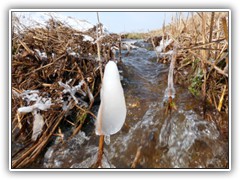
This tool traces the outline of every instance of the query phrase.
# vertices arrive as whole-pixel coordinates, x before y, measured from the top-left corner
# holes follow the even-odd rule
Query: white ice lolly
[[[101,93],[101,102],[98,113],[97,117],[96,126],[96,134],[99,135],[111,135],[117,133],[122,127],[125,121],[126,115],[126,106],[124,94],[122,86],[120,82],[120,78],[117,66],[115,62],[111,61],[109,61],[106,66],[105,68],[102,86]]]

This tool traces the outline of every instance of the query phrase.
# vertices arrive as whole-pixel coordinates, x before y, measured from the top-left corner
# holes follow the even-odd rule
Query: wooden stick
[[[41,70],[45,68],[53,65],[54,63],[62,58],[68,54],[65,53],[50,63],[46,65],[40,67],[34,70],[29,72],[29,73],[26,74],[26,76],[36,72],[37,71]]]
[[[99,140],[99,145],[98,154],[97,163],[96,164],[97,168],[100,167],[102,167],[102,160],[104,145],[104,135],[100,135]]]
[[[227,86],[225,84],[224,87],[219,103],[218,106],[218,108],[217,108],[220,113],[222,106],[223,102],[226,89]]]
[[[214,21],[214,17],[215,13],[213,11],[211,15],[210,29],[209,42],[210,44],[212,40],[213,29]],[[211,51],[210,48],[211,50],[211,45],[207,46],[209,47],[209,51],[208,54],[207,59],[209,59],[211,55]]]
[[[138,146],[137,152],[135,156],[134,160],[131,166],[131,168],[136,168],[136,166],[140,158],[142,146],[140,146],[139,148]]]
[[[208,59],[206,51],[202,51],[204,50],[200,51],[202,52],[202,57],[203,57],[201,61],[201,65],[202,67],[204,80],[202,86],[203,103],[203,115],[205,118],[206,108],[206,92],[207,86],[206,88],[207,82],[207,75],[206,77],[207,71],[206,64],[205,64]],[[202,38],[203,44],[206,44],[206,16],[203,11],[202,14]],[[202,47],[205,48],[205,46]]]
[[[18,39],[20,43],[29,54],[34,54],[34,52],[23,42],[19,39]]]
[[[223,17],[222,20],[223,28],[225,36],[226,41],[228,42],[228,30],[226,17]]]
[[[101,38],[101,37],[103,34],[102,33],[102,29],[100,24],[99,15],[97,11],[97,14],[98,24],[97,29],[99,25],[101,31],[100,38],[98,35],[98,28],[96,32],[97,34],[96,33],[97,37],[97,42],[96,40],[97,44],[97,48],[98,58],[100,70],[101,81],[102,83],[103,77],[102,63],[101,56],[100,52],[101,52],[100,46],[100,42],[99,42]]]
[[[102,36],[103,32],[102,27],[100,23],[99,13],[97,11],[97,15],[98,23],[100,28],[101,34]]]

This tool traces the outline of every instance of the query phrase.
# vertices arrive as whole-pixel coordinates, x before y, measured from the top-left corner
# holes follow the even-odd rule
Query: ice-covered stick
[[[119,72],[116,63],[112,61],[109,61],[106,66],[105,69],[104,74],[101,91],[101,103],[98,112],[96,124],[96,131],[95,131],[97,135],[100,135],[100,143],[98,144],[102,144],[102,146],[99,146],[99,159],[101,155],[100,155],[103,151],[103,140],[104,140],[103,136],[110,135],[117,133],[122,127],[125,121],[127,109],[126,111],[126,105],[125,100],[124,93],[120,80]]]

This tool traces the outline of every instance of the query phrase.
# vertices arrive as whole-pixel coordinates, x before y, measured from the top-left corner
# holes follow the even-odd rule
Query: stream
[[[149,44],[138,41],[138,47],[132,49],[127,56],[124,50],[122,59],[123,63],[120,69],[123,77],[122,83],[124,90],[127,108],[127,115],[125,123],[121,131],[110,137],[105,137],[104,154],[102,162],[104,168],[130,168],[138,151],[140,154],[137,159],[136,168],[226,168],[228,165],[228,143],[220,134],[214,122],[202,119],[201,103],[188,92],[187,88],[175,85],[176,95],[174,100],[178,110],[173,110],[171,114],[165,115],[164,94],[167,87],[169,65],[162,64],[156,62],[156,55],[154,51],[150,51],[146,49]],[[84,128],[73,139],[69,140],[62,144],[55,138],[55,142],[48,146],[41,164],[41,168],[89,168],[97,160],[98,142],[99,137],[95,135],[94,126],[94,120],[90,119],[88,123],[90,127]],[[94,112],[97,115],[98,106],[93,106]],[[137,41],[128,41],[128,43],[133,43]]]

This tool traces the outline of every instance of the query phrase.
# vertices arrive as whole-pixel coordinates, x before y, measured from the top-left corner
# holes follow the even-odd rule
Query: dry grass
[[[182,18],[180,13],[177,15],[167,27],[163,27],[161,33],[160,30],[158,36],[168,35],[167,36],[174,40],[174,46],[177,46],[178,50],[177,61],[175,71],[175,81],[181,84],[188,86],[191,93],[202,98],[204,114],[207,110],[208,104],[215,107],[215,109],[222,113],[228,114],[229,105],[228,96],[229,91],[228,88],[228,59],[229,55],[228,36],[228,12],[196,12],[194,13],[190,13],[187,18]],[[218,125],[220,129],[228,129],[228,123],[223,123],[219,122]]]
[[[90,42],[83,41],[83,33],[74,30],[52,19],[48,24],[48,27],[38,28],[26,29],[19,34],[12,33],[12,114],[12,143],[20,144],[21,148],[12,154],[12,168],[24,168],[35,160],[59,128],[59,123],[66,122],[74,126],[72,136],[79,132],[90,112],[94,101],[91,100],[91,96],[96,97],[99,93],[101,79],[99,62],[96,61],[97,57],[97,45]],[[228,63],[229,51],[228,40],[229,36],[228,27],[228,13],[222,12],[209,12],[199,13],[189,14],[188,19],[183,19],[180,14],[173,19],[171,24],[167,26],[164,25],[161,30],[152,31],[148,33],[143,33],[129,34],[127,38],[138,38],[145,39],[157,36],[167,36],[174,40],[174,45],[178,50],[175,72],[175,80],[179,83],[188,86],[192,94],[202,97],[204,102],[204,107],[207,103],[213,106],[220,112],[228,114],[229,97]],[[27,106],[26,101],[16,94],[21,94],[25,90],[39,90],[39,95],[50,97],[54,104],[49,110],[40,112],[44,119],[45,124],[42,133],[36,141],[31,141],[33,114],[29,113],[25,114],[17,114],[18,107]],[[73,79],[69,85],[74,86],[83,81],[82,91],[86,93],[86,97],[80,97],[86,102],[87,106],[80,106],[71,100],[69,104],[69,109],[63,112],[62,108],[63,104],[58,100],[67,97],[62,93],[63,89],[58,83],[60,81],[66,83],[69,79]],[[117,37],[107,36],[101,40],[101,44],[107,44],[100,47],[103,64],[112,58],[110,47],[117,42]],[[228,122],[218,121],[218,125],[221,130],[226,132],[228,128]],[[38,54],[35,49],[46,52],[47,60],[41,58]],[[13,30],[22,26],[13,16]],[[85,35],[90,35],[96,39],[95,35],[96,29],[92,29]],[[70,47],[73,52],[78,52],[79,56],[74,56],[66,50]],[[67,114],[73,114],[72,121],[69,121]],[[170,50],[166,47],[166,51]]]
[[[13,26],[12,39],[12,73],[11,71],[12,80],[12,147],[18,144],[22,148],[17,148],[18,150],[12,153],[12,168],[24,168],[35,160],[53,136],[59,129],[59,125],[64,122],[74,127],[72,132],[72,136],[78,133],[83,125],[87,117],[92,114],[91,109],[95,98],[99,93],[101,80],[97,58],[97,45],[89,41],[84,41],[84,35],[89,35],[96,40],[96,27],[84,33],[79,32],[58,22],[53,19],[49,21],[47,27],[26,29],[18,20],[14,15],[12,21]],[[18,95],[27,90],[39,90],[39,96],[51,98],[53,105],[46,111],[39,110],[44,120],[44,126],[41,134],[36,141],[32,141],[31,138],[34,117],[33,113],[19,114],[17,110],[23,106],[28,106],[27,102]],[[71,79],[70,86],[76,86],[79,82],[83,82],[81,89],[87,96],[76,93],[76,96],[82,100],[77,104],[73,99],[68,103],[69,108],[63,111],[63,102],[60,100],[68,99],[69,94],[63,94],[63,88],[57,83],[60,81],[64,83]],[[117,41],[116,37],[107,35],[101,39],[101,53],[103,64],[107,62],[112,56],[110,49],[113,43]],[[37,53],[36,49],[46,53],[47,57],[43,58]],[[25,29],[19,33],[14,33],[15,30]]]

